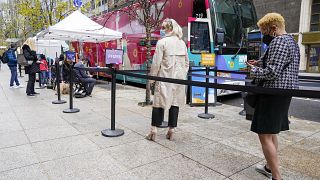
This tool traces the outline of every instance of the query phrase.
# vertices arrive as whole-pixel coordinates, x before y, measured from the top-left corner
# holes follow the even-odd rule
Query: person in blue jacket
[[[8,61],[7,65],[8,65],[11,72],[10,87],[11,88],[19,88],[23,87],[20,83],[18,79],[17,66],[17,60],[16,53],[15,53],[17,49],[14,44],[11,44],[9,49],[6,51],[6,55],[8,59]],[[14,82],[17,85],[15,86],[14,87]]]

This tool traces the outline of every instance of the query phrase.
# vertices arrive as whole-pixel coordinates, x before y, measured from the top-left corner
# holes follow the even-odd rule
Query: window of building
[[[311,18],[310,31],[320,31],[320,0],[313,0],[312,5]]]
[[[309,44],[308,49],[308,55],[307,68],[307,72],[315,73],[319,73],[320,71],[320,45],[314,45],[310,46]]]

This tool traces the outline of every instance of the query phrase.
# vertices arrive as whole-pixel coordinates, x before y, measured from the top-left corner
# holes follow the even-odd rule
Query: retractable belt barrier
[[[135,73],[136,72],[148,72],[144,70],[117,70],[109,68],[83,68],[84,70],[92,72],[102,72],[119,74],[138,78],[158,81],[184,85],[193,86],[213,88],[219,89],[223,89],[237,91],[249,92],[261,94],[265,94],[285,96],[305,97],[310,98],[320,98],[320,91],[312,90],[289,89],[272,88],[268,88],[255,86],[247,86],[227,84],[210,83],[195,81],[186,80],[161,77]],[[239,79],[229,78],[223,77],[202,75],[196,74],[197,77],[224,79],[232,80],[236,80],[247,81],[244,79]],[[217,72],[221,72],[218,69]],[[237,71],[233,71],[234,74]],[[194,74],[190,74],[193,76]]]
[[[310,90],[287,89],[271,88],[267,88],[255,86],[246,86],[226,84],[218,84],[216,80],[214,83],[212,83],[178,79],[168,78],[153,76],[142,74],[137,74],[143,72],[148,72],[145,70],[117,70],[112,68],[99,67],[95,68],[74,68],[77,69],[81,69],[92,72],[104,72],[112,75],[111,96],[111,129],[106,129],[101,131],[102,135],[108,137],[113,137],[122,136],[125,132],[121,129],[115,129],[115,107],[116,85],[116,75],[119,74],[139,78],[158,81],[164,82],[184,85],[191,86],[195,86],[207,88],[224,89],[236,91],[250,92],[254,93],[275,95],[286,96],[305,97],[312,98],[320,98],[320,91]],[[195,76],[207,78],[221,79],[228,80],[247,81],[243,79],[238,79],[221,77],[206,75],[193,74],[189,74],[189,76]],[[239,73],[243,74],[245,72],[233,71],[232,72],[233,73]],[[213,70],[219,72],[221,70]],[[226,72],[231,73],[230,71],[223,71]]]

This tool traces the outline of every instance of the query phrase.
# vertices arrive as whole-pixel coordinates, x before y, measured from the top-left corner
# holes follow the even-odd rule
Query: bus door
[[[205,75],[205,66],[209,66],[211,67],[215,66],[215,56],[213,38],[212,28],[210,19],[204,18],[198,18],[188,17],[188,54],[190,62],[190,67],[191,73],[196,74],[200,74]],[[205,101],[205,88],[197,87],[190,87],[189,91],[190,97],[189,95],[190,106],[200,105],[204,105]],[[216,101],[214,93],[215,93],[214,89],[209,89],[209,104],[215,103]],[[205,82],[205,78],[190,76],[191,80]],[[197,69],[201,69],[204,71],[199,71],[191,72]],[[214,75],[214,72],[210,72],[210,75]],[[210,79],[210,82],[214,82],[214,79]]]

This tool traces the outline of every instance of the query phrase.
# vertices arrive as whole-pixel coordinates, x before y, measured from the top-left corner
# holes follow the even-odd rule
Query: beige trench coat
[[[153,76],[164,77],[168,78],[181,79],[186,79],[189,66],[189,61],[187,52],[187,48],[184,41],[180,40],[177,36],[173,35],[174,36],[168,36],[158,41],[156,47],[156,51],[153,60],[150,73]],[[173,106],[177,106],[181,105],[185,103],[186,91],[185,86],[176,84],[161,82],[156,81],[155,87],[153,107],[158,107],[162,108],[166,110]]]

